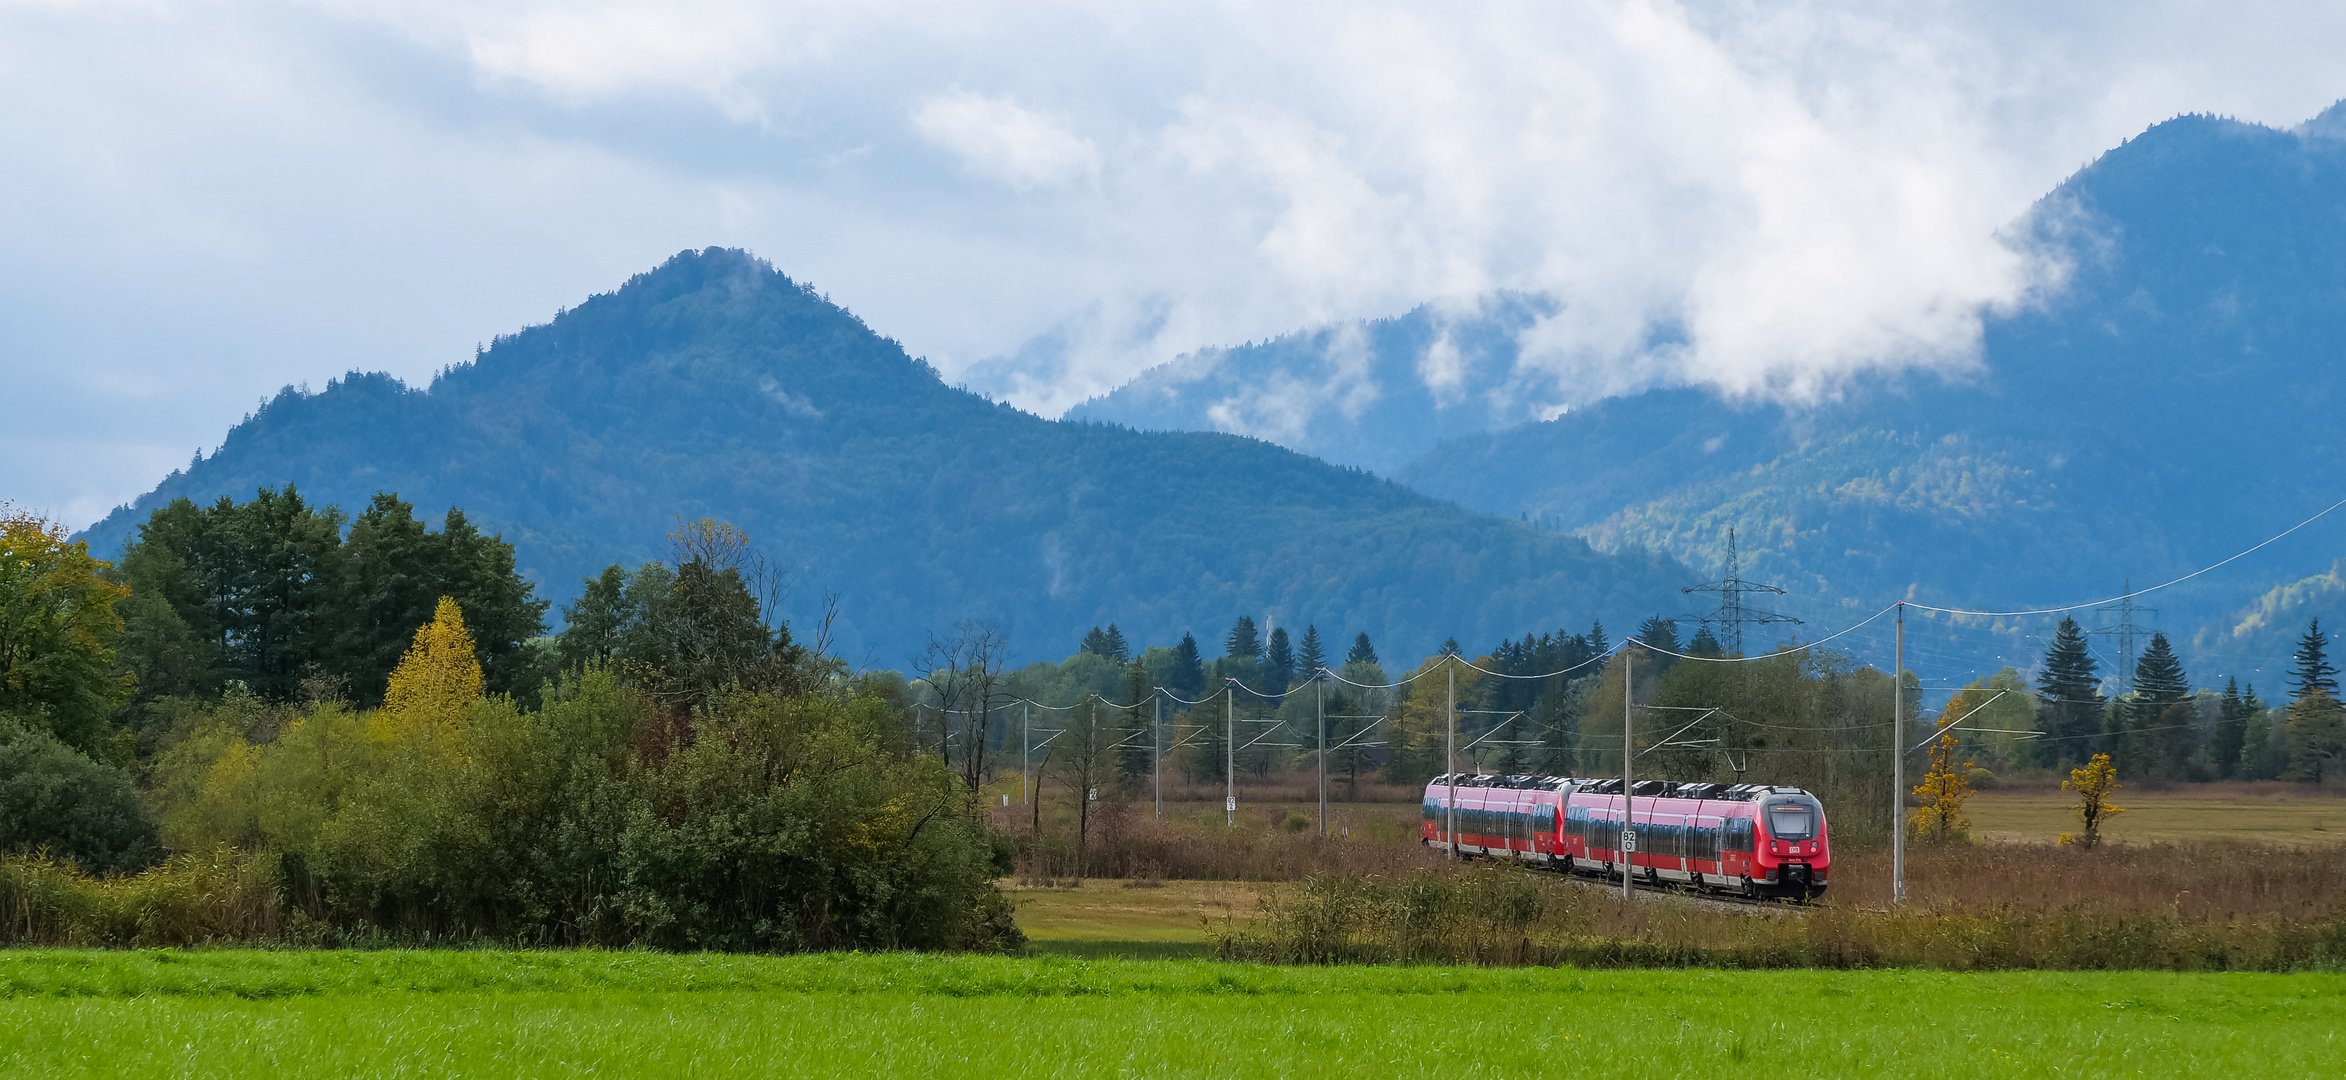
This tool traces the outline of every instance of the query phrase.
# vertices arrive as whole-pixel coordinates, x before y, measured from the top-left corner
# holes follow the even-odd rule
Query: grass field
[[[0,1076],[297,1076],[854,1075],[1009,1076],[1549,1075],[1650,1076],[1728,1069],[1811,1076],[1963,1077],[2333,1075],[2346,1022],[2346,977],[2331,975],[2012,974],[1284,968],[1204,962],[837,955],[774,958],[605,953],[392,952],[316,953],[218,950],[187,952],[0,951]]]
[[[2114,800],[2128,811],[2109,819],[2104,836],[2117,841],[2237,841],[2271,845],[2312,846],[2346,846],[2346,799],[2302,784],[2261,784],[2187,785],[2161,790],[2122,789]],[[1974,797],[1967,808],[1978,839],[1994,841],[2052,842],[2060,833],[2078,831],[2073,795],[2054,790],[1986,791]]]
[[[1015,906],[1019,926],[1038,952],[1083,955],[1115,954],[1158,956],[1204,955],[1221,929],[1252,916],[1258,906],[1259,886],[1253,883],[1184,881],[1174,880],[1139,888],[1135,883],[1093,878],[1070,887],[1034,888],[1005,883],[1005,890]],[[1113,943],[1115,948],[1102,949],[1102,943]]]

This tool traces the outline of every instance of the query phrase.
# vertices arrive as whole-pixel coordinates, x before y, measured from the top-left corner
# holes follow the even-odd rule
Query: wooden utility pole
[[[1903,760],[1905,751],[1903,718],[1904,714],[1903,659],[1904,632],[1903,617],[1904,604],[1901,600],[1897,606],[1897,626],[1893,684],[1894,696],[1892,731],[1893,775],[1892,809],[1893,813],[1893,904],[1904,904],[1905,828],[1903,806],[1905,793]]]
[[[1448,792],[1446,822],[1449,856],[1454,859],[1458,857],[1457,811],[1458,787],[1455,767],[1456,745],[1455,674],[1454,656],[1446,659],[1445,665],[1448,679],[1445,771],[1448,775]]]
[[[1226,708],[1225,747],[1226,755],[1226,827],[1234,827],[1235,819],[1234,751],[1234,693],[1226,680],[1225,692]]]
[[[1326,834],[1327,816],[1327,772],[1328,743],[1324,699],[1323,670],[1314,671],[1313,680],[1315,692],[1315,714],[1317,726],[1318,754],[1319,833],[1323,838]]]

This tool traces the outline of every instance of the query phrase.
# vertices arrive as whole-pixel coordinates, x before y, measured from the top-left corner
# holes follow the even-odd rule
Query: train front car
[[[1796,788],[1769,788],[1757,799],[1752,888],[1762,896],[1807,899],[1824,893],[1829,880],[1830,848],[1826,818],[1821,804],[1813,795]]]

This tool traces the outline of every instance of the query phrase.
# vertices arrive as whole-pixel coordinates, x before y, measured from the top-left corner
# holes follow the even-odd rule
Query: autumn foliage
[[[2077,792],[2081,801],[2071,809],[2079,814],[2084,831],[2073,840],[2080,846],[2090,850],[2098,844],[2100,828],[2109,816],[2126,811],[2109,802],[2109,796],[2121,786],[2109,754],[2096,754],[2087,765],[2071,770],[2071,777],[2062,784],[2063,789]],[[2063,834],[2063,843],[2073,842],[2069,834]]]
[[[1932,745],[1929,767],[1922,781],[1912,792],[1920,798],[1920,805],[1909,817],[1910,826],[1918,837],[1935,842],[1944,842],[1967,835],[1971,822],[1963,816],[1965,803],[1975,794],[1968,775],[1975,763],[1968,761],[1956,762],[1958,744],[1949,720],[1942,723],[1941,734]]]

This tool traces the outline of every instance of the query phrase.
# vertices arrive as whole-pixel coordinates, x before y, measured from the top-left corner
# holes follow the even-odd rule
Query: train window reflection
[[[1774,837],[1784,840],[1806,840],[1813,835],[1813,816],[1806,807],[1779,806],[1769,808],[1769,831]]]

